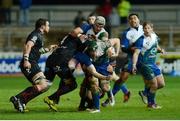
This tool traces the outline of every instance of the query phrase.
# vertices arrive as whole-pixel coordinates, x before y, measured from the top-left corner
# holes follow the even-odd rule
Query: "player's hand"
[[[108,75],[105,80],[109,80],[109,81],[113,79],[113,75]]]
[[[25,67],[23,68],[31,69],[31,65],[29,61],[25,60],[23,66]]]
[[[49,47],[49,51],[53,51],[59,46],[57,45],[50,45]]]
[[[161,53],[164,54],[165,52],[165,50],[163,49],[161,49]]]
[[[133,64],[132,73],[132,74],[136,74],[137,71],[136,64]]]
[[[85,35],[83,34],[79,36],[79,39],[83,42],[84,42],[89,38]]]
[[[113,67],[110,65],[108,65],[107,70],[108,72],[113,73]]]

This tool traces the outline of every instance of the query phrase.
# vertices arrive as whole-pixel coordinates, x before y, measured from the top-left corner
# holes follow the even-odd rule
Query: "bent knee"
[[[51,82],[46,79],[42,79],[38,85],[37,86],[39,91],[41,92],[45,92],[46,91],[51,87],[52,83],[53,82]]]
[[[161,83],[158,85],[158,89],[165,87],[165,83]]]

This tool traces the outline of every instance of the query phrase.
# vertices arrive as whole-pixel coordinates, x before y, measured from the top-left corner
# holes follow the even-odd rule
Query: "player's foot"
[[[10,99],[10,102],[12,102],[14,106],[15,109],[20,112],[23,113],[25,112],[25,107],[26,109],[25,104],[22,103],[19,98],[18,98],[14,96],[13,95]]]
[[[84,111],[88,108],[84,107],[79,106],[78,109],[78,111]]]
[[[109,104],[109,99],[107,99],[101,104],[103,107],[107,107]]]
[[[130,100],[130,96],[131,94],[129,90],[125,95],[124,93],[124,98],[123,102],[125,103],[128,102],[129,98]]]
[[[48,104],[49,108],[52,109],[52,110],[57,112],[58,110],[56,106],[56,105],[53,100],[51,100],[47,97],[45,97],[44,100],[45,103]]]
[[[107,107],[109,105],[114,106],[115,104],[115,100],[113,95],[112,97],[107,99],[101,104],[103,107]]]
[[[144,91],[139,91],[139,94],[144,104],[147,104],[147,96],[142,92]]]
[[[110,106],[114,106],[115,104],[115,100],[113,95],[110,99],[109,97],[109,102]]]
[[[148,109],[161,109],[163,107],[156,104],[149,104],[147,105]]]
[[[92,113],[100,113],[100,109],[90,109],[89,112]]]

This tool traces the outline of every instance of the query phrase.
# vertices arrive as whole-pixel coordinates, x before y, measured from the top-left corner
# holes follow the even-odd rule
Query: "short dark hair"
[[[42,25],[46,25],[46,22],[49,20],[41,18],[40,18],[36,21],[35,25],[35,29],[39,29]]]
[[[130,17],[135,15],[135,17],[136,15],[139,20],[139,15],[136,13],[131,13],[130,15],[129,13],[128,19],[130,19]]]

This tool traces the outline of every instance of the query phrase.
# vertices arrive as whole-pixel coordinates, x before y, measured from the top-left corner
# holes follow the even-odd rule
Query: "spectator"
[[[120,19],[120,23],[123,24],[127,24],[127,18],[129,14],[130,8],[131,10],[131,5],[129,1],[127,0],[120,0],[119,5],[118,3],[117,9]]]
[[[82,12],[83,11],[78,11],[77,15],[74,20],[74,26],[76,27],[80,27],[83,22],[86,21],[86,20]]]
[[[32,4],[32,0],[19,0],[20,9],[20,13],[19,16],[20,14],[19,18],[20,16],[19,20],[19,24],[23,26],[27,26],[29,23],[29,10]]]
[[[117,13],[116,9],[114,7],[113,10],[110,16],[110,23],[111,27],[119,27],[120,23],[120,20],[118,19],[120,19],[118,14]]]
[[[6,24],[11,24],[11,8],[13,5],[13,0],[1,0],[1,4],[3,15],[2,14],[3,18],[3,23]]]

